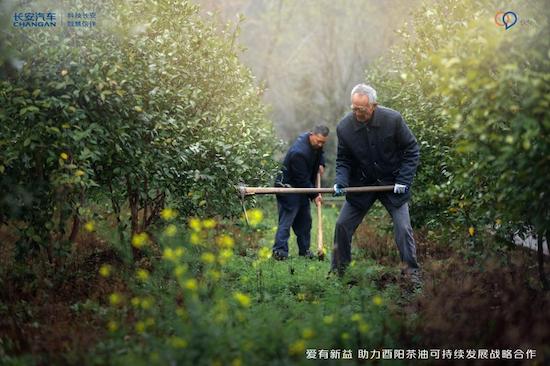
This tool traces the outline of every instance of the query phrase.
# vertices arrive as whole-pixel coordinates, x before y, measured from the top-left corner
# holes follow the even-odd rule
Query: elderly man
[[[322,149],[327,140],[329,129],[325,126],[316,126],[312,131],[301,134],[286,154],[283,165],[282,173],[278,178],[276,185],[281,186],[300,188],[311,188],[315,187],[317,173],[323,174],[324,168],[324,157]],[[310,248],[310,234],[312,223],[309,199],[315,200],[318,206],[322,201],[320,194],[305,195],[299,194],[282,194],[277,196],[279,218],[273,249],[273,257],[278,260],[284,260],[288,258],[289,249],[288,242],[291,226],[296,236],[300,256],[313,258]]]
[[[394,192],[375,192],[347,194],[346,199],[336,222],[331,270],[342,274],[351,260],[351,243],[354,232],[376,200],[380,200],[392,218],[396,243],[402,260],[407,267],[404,272],[411,275],[414,282],[419,281],[419,267],[416,257],[416,247],[410,220],[408,202],[411,196],[410,190],[419,160],[419,147],[415,137],[401,116],[397,111],[377,105],[376,92],[371,86],[360,84],[351,89],[351,111],[340,121],[337,127],[338,145],[336,165],[336,174],[335,195],[344,195],[343,188],[353,186],[378,185],[394,185]]]

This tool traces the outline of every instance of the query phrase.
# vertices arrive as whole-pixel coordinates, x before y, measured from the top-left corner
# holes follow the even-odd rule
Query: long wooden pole
[[[323,236],[322,213],[322,203],[318,203],[320,204],[317,207],[317,247],[318,251],[317,252],[318,258],[322,260],[324,258],[323,241]],[[317,188],[321,188],[321,174],[317,172],[317,177],[316,184]]]
[[[293,188],[271,187],[255,187],[239,186],[238,189],[241,194],[245,196],[259,194],[295,194],[330,193],[334,193],[334,188]],[[345,193],[379,192],[386,192],[395,190],[393,185],[386,185],[384,186],[372,186],[350,187],[343,189]]]

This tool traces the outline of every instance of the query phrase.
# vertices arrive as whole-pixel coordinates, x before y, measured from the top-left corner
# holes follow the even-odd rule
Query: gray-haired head
[[[324,125],[316,125],[311,131],[313,134],[325,136],[325,137],[329,135],[329,131],[330,131],[328,127]]]
[[[376,90],[372,87],[366,84],[361,83],[354,86],[351,92],[351,97],[352,99],[354,94],[364,95],[368,96],[369,104],[376,104],[377,102],[377,94]]]

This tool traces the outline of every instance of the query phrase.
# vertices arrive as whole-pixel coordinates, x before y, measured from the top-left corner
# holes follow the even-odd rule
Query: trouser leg
[[[312,222],[309,199],[302,204],[301,204],[293,223],[292,227],[297,238],[297,242],[299,251],[299,255],[305,255],[310,247],[310,243]]]
[[[278,222],[278,226],[273,247],[273,251],[278,253],[282,256],[288,256],[289,249],[288,248],[288,242],[290,235],[290,229],[293,223],[298,212],[298,206],[283,204],[278,198],[278,213],[279,217]]]
[[[351,244],[353,235],[358,226],[366,214],[368,210],[358,208],[350,204],[346,201],[341,210],[335,226],[333,250],[331,267],[331,271],[337,270],[337,271],[342,272],[351,261]]]
[[[383,202],[383,204],[392,218],[394,230],[395,241],[399,251],[401,259],[410,268],[415,269],[419,268],[416,256],[416,244],[413,235],[412,227],[410,221],[409,209],[408,202],[396,208],[388,202]]]

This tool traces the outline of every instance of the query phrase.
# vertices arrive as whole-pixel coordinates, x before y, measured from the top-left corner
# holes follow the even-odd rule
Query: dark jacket
[[[324,158],[324,153],[322,149],[314,149],[309,142],[309,131],[301,134],[289,149],[283,162],[282,173],[277,179],[280,183],[289,185],[296,188],[311,188],[315,187],[317,173],[320,165],[325,165]],[[318,194],[311,194],[308,198],[314,198]],[[279,195],[282,196],[299,196],[297,195]],[[300,195],[306,198],[307,195]]]
[[[378,197],[382,199],[388,199],[395,207],[399,207],[410,199],[410,190],[419,160],[419,147],[415,137],[398,112],[388,108],[377,106],[371,119],[366,122],[357,121],[354,114],[350,112],[339,123],[337,127],[338,145],[336,165],[336,183],[346,187],[351,186],[404,184],[410,188],[406,194],[379,193]],[[346,194],[347,201],[359,207],[366,207],[376,193]]]

